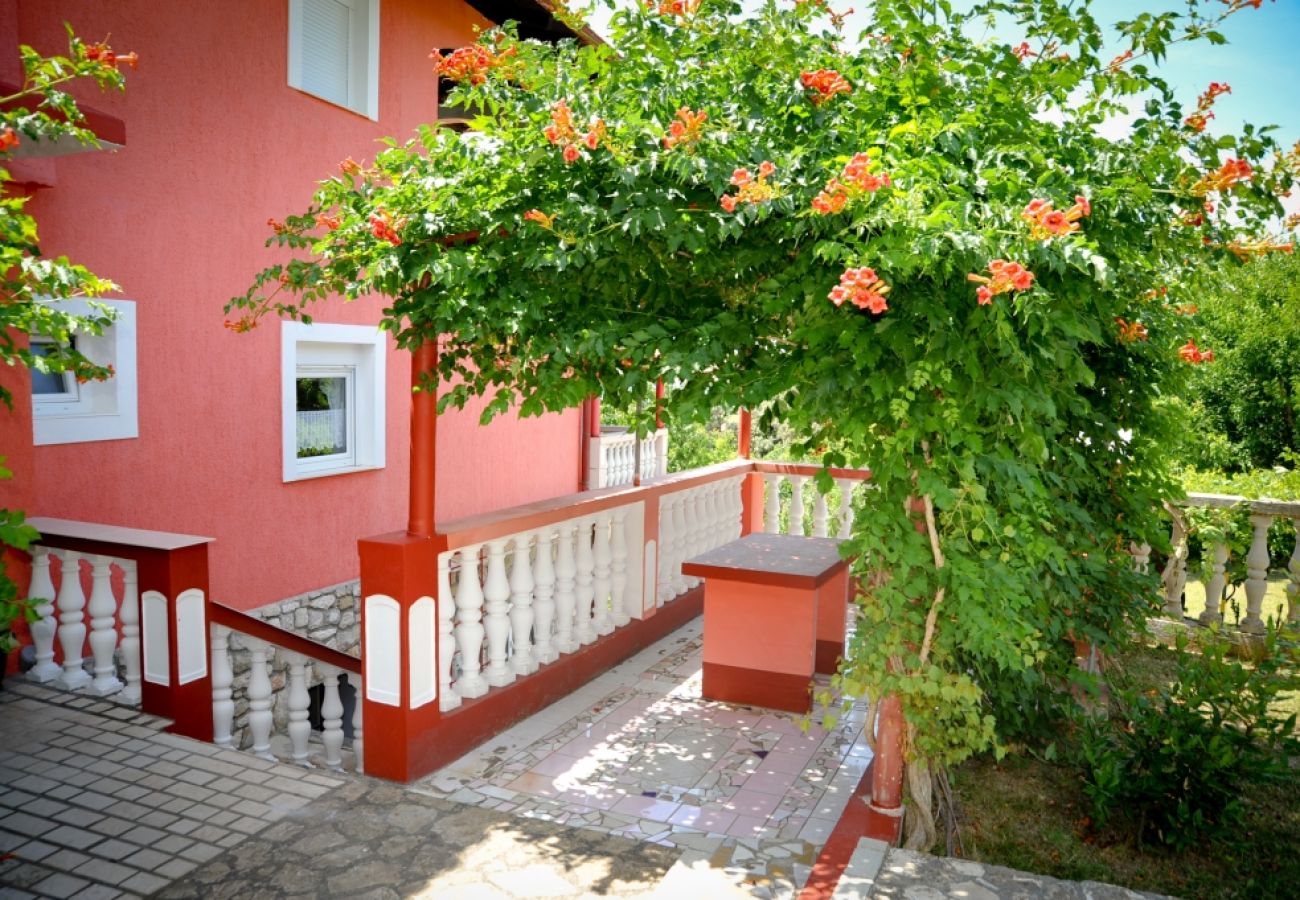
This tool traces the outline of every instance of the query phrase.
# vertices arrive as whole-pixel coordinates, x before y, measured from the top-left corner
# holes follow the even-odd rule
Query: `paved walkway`
[[[303,769],[163,733],[164,722],[110,702],[57,692],[11,679],[0,699],[0,900],[37,896],[93,898],[436,898],[440,900],[522,900],[528,898],[648,897],[659,900],[795,898],[871,755],[860,741],[860,707],[830,730],[801,730],[796,716],[708,702],[699,697],[699,625],[696,621],[427,779],[405,788],[365,777]],[[877,842],[861,841],[834,893],[835,898],[1005,900],[1022,897],[1113,900],[1140,896],[1107,885],[1061,882],[999,868],[888,849]]]

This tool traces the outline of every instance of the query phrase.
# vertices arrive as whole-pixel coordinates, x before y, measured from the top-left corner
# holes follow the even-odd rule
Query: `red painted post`
[[[412,371],[411,443],[408,532],[412,536],[431,537],[435,527],[435,467],[436,445],[436,378],[437,346],[436,339],[421,345],[412,352]],[[423,383],[421,378],[426,372],[434,377],[426,390],[414,390]]]
[[[137,559],[142,654],[141,707],[144,712],[172,719],[171,732],[210,742],[213,736],[209,633],[207,605],[209,595],[207,546],[206,542],[173,549],[142,550]],[[151,624],[159,614],[165,615],[166,631],[165,659],[159,657],[160,643],[151,639],[155,633]]]
[[[663,379],[659,378],[656,382],[655,392],[656,410],[656,428],[658,429],[663,427],[662,413],[665,394],[665,388]]]
[[[761,532],[763,528],[764,485],[762,477],[757,472],[750,472],[744,479],[741,486],[742,502],[741,535]]]
[[[601,437],[601,401],[599,396],[592,396],[589,401],[591,411],[589,417],[590,430],[589,433],[590,437]]]
[[[739,415],[738,450],[738,457],[747,459],[751,457],[752,425],[751,412],[747,409],[741,409]]]
[[[901,809],[904,767],[903,746],[903,733],[904,723],[900,699],[894,694],[881,699],[876,744],[876,752],[872,766],[871,805],[878,810],[891,811]]]
[[[437,697],[412,709],[411,672],[412,645],[411,608],[423,598],[436,598],[435,604],[452,600],[437,596],[437,553],[432,539],[398,532],[360,540],[363,719],[367,737],[364,766],[367,774],[403,783],[428,771],[421,766],[420,754],[429,752],[441,714]],[[436,669],[436,639],[427,645]]]

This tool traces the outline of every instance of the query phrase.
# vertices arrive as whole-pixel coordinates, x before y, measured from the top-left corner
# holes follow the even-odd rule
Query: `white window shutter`
[[[302,0],[301,86],[303,90],[342,106],[350,106],[349,77],[353,67],[351,56],[351,4],[338,0]]]

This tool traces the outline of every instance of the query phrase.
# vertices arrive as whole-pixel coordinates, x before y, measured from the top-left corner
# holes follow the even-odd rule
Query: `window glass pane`
[[[72,378],[68,373],[54,373],[40,372],[33,368],[31,372],[32,382],[32,391],[34,396],[63,395],[71,392],[70,385]],[[32,340],[30,348],[33,355],[43,357],[49,356],[56,346],[53,342],[47,339],[43,340]]]
[[[297,456],[301,459],[348,453],[347,393],[347,377],[335,376],[297,378],[297,425]]]

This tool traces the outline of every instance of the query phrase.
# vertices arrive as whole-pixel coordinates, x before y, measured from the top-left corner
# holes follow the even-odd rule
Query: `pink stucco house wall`
[[[446,0],[231,0],[221,3],[72,0],[0,0],[0,81],[18,82],[16,46],[22,42],[47,53],[65,52],[64,21],[89,41],[109,38],[114,49],[136,51],[142,60],[122,95],[77,89],[82,102],[126,125],[123,147],[14,164],[48,254],[63,254],[121,285],[121,297],[135,302],[137,437],[34,445],[26,373],[4,373],[19,399],[17,415],[2,416],[3,447],[17,480],[0,485],[0,502],[43,516],[211,536],[211,597],[241,610],[358,577],[357,537],[400,528],[405,520],[409,455],[409,357],[387,341],[382,389],[384,424],[382,467],[286,482],[282,454],[282,330],[277,321],[240,336],[223,328],[222,304],[276,256],[263,246],[269,220],[304,208],[315,184],[345,158],[368,159],[382,136],[404,137],[437,115],[437,85],[427,57],[430,49],[462,46],[490,21],[479,12],[540,15],[537,3]],[[508,417],[481,428],[474,409],[441,417],[437,428],[437,519],[443,520],[572,492],[580,487],[581,422],[578,410],[525,420]],[[353,15],[377,10],[378,80],[369,110],[355,111],[291,86],[290,32],[305,3],[353,6]],[[368,326],[379,321],[381,300],[321,307],[319,322]]]

